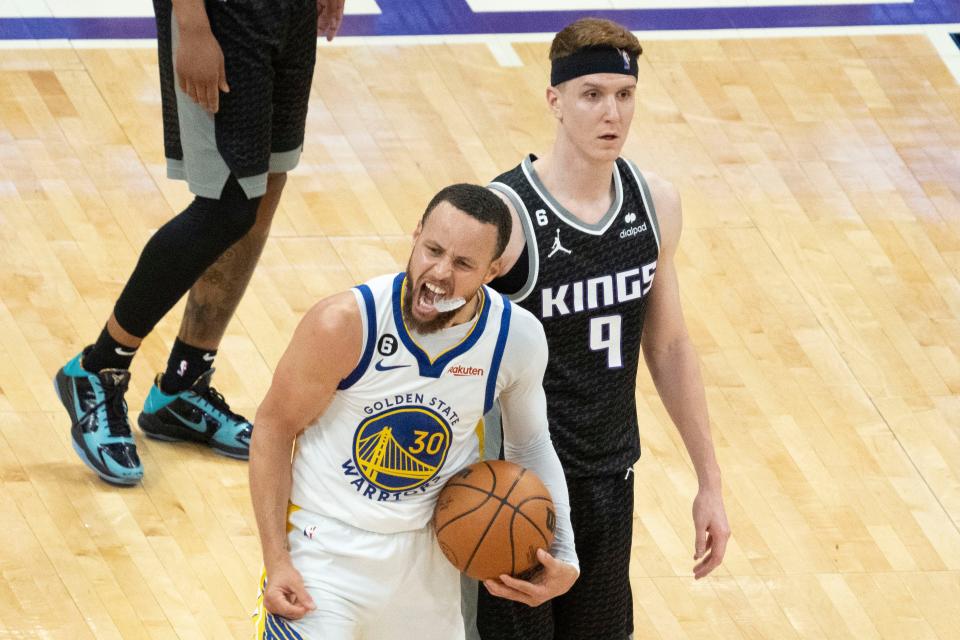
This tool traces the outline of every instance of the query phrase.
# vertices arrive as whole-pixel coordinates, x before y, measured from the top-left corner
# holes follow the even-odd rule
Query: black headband
[[[556,86],[565,81],[586,75],[601,73],[613,73],[633,76],[636,79],[638,75],[637,56],[625,50],[612,47],[582,48],[567,56],[552,61],[551,77],[551,86]]]

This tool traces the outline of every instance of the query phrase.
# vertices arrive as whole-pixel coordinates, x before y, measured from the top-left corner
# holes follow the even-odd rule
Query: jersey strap
[[[493,355],[489,374],[487,378],[483,413],[486,414],[490,411],[493,405],[497,378],[499,369],[504,352],[509,329],[512,310],[512,304],[506,296],[502,296],[504,306],[502,312],[500,328],[497,339]]]
[[[343,390],[347,389],[357,382],[365,372],[370,362],[376,340],[377,323],[375,303],[371,290],[367,285],[363,284],[354,288],[361,294],[365,309],[365,316],[366,332],[364,349],[360,361],[351,373],[338,384],[338,389]]]

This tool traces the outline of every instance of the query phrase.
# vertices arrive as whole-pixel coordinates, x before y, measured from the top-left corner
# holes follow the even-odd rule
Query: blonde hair
[[[555,36],[552,42],[549,57],[551,61],[568,56],[583,48],[603,47],[607,46],[626,51],[633,56],[639,56],[642,52],[642,48],[638,39],[625,27],[610,20],[595,18],[582,18],[568,25]]]

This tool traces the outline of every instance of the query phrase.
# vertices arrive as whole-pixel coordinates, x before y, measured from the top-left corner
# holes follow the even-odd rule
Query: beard
[[[403,296],[403,304],[399,306],[403,314],[403,321],[413,330],[421,334],[435,333],[446,326],[451,321],[458,310],[439,312],[432,318],[428,320],[418,320],[413,314],[413,299],[416,294],[413,278],[410,275],[410,266],[407,264],[407,288],[406,295]]]
[[[420,320],[415,317],[412,310],[414,298],[417,292],[408,264],[406,272],[406,283],[407,289],[402,299],[401,311],[405,324],[412,330],[422,335],[434,333],[446,327],[460,309],[456,309],[444,312],[439,312],[432,318],[428,320]],[[475,293],[466,299],[470,300],[477,294]]]
[[[420,320],[415,317],[412,311],[413,297],[412,292],[407,291],[408,294],[403,297],[402,312],[404,321],[409,328],[413,331],[420,334],[429,334],[434,333],[444,328],[457,312],[457,310],[445,312],[438,312],[436,316],[428,320]]]

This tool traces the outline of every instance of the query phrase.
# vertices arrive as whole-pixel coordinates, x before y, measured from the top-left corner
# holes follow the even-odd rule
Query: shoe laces
[[[101,383],[104,394],[104,399],[92,408],[90,412],[95,412],[103,405],[106,409],[108,429],[112,437],[132,437],[131,429],[127,418],[128,408],[124,397],[129,381],[129,376],[109,373],[100,376]]]
[[[245,419],[232,411],[229,406],[223,395],[212,386],[208,385],[199,389],[195,389],[195,393],[213,406],[217,411],[234,420],[239,421],[245,421]]]

